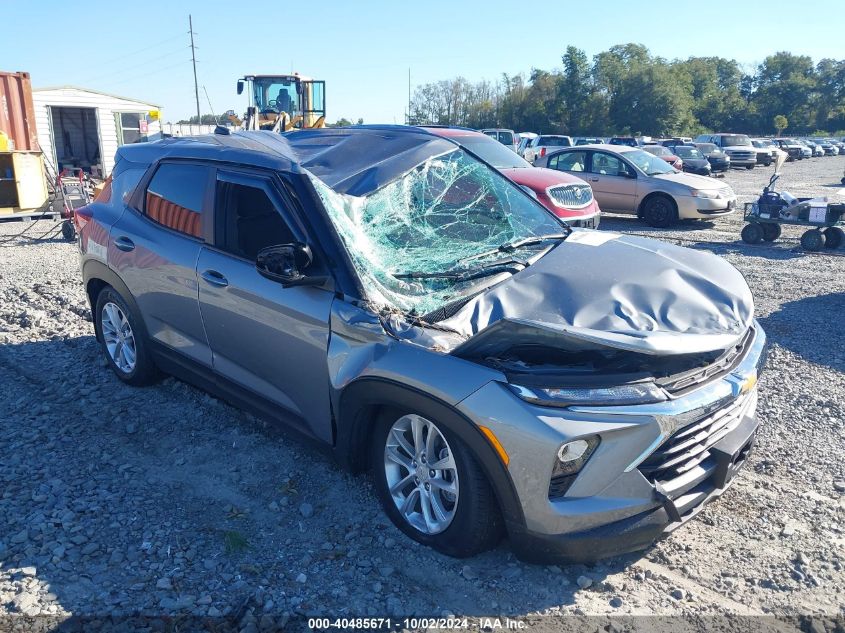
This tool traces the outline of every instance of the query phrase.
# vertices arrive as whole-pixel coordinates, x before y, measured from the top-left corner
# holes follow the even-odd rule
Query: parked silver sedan
[[[536,166],[566,171],[587,180],[593,189],[595,198],[603,210],[620,213],[635,214],[651,226],[666,227],[681,219],[704,219],[732,213],[736,206],[736,196],[730,186],[705,177],[680,172],[661,159],[641,149],[616,145],[586,145],[560,150],[537,160]]]

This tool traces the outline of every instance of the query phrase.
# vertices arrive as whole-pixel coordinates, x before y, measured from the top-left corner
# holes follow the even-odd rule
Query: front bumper
[[[596,213],[589,216],[570,218],[563,218],[567,224],[573,227],[593,229],[598,229],[600,224],[601,215],[600,213]]]
[[[710,501],[723,494],[745,462],[754,443],[758,423],[756,415],[756,376],[765,360],[766,337],[759,324],[755,323],[755,336],[736,365],[726,375],[665,402],[648,405],[556,408],[531,405],[521,400],[506,387],[493,382],[460,403],[460,409],[492,430],[510,456],[508,471],[523,510],[523,521],[507,524],[514,553],[530,562],[585,562],[644,549],[695,516]],[[557,449],[564,442],[590,435],[600,435],[600,444],[563,497],[549,498],[550,477]],[[668,471],[655,471],[653,465],[681,445],[687,432],[697,435],[704,429],[718,429],[719,436],[711,433],[700,462],[686,464],[684,472],[667,476]]]
[[[690,196],[676,196],[675,200],[678,206],[678,214],[680,219],[704,219],[719,215],[725,215],[734,212],[736,208],[736,196],[724,198],[702,198]]]
[[[685,162],[683,171],[690,173],[698,175],[707,176],[711,176],[712,169],[709,164],[705,167],[694,167],[689,165]]]

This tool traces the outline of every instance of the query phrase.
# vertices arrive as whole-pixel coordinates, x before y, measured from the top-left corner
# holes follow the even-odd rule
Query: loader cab
[[[247,112],[247,129],[269,129],[281,132],[296,129],[323,127],[325,120],[325,82],[312,80],[297,74],[291,75],[262,75],[246,76],[237,81],[237,91],[240,96],[246,90],[249,101]]]

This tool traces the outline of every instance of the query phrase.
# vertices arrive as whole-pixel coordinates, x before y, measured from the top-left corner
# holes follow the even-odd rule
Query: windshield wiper
[[[510,272],[514,274],[526,268],[525,263],[509,259],[504,262],[496,262],[480,267],[455,270],[450,270],[439,272],[432,272],[414,271],[399,273],[394,273],[392,276],[398,279],[445,279],[459,282],[468,281],[485,277],[504,272]]]
[[[559,233],[528,237],[515,240],[501,244],[494,249],[466,257],[458,260],[457,263],[468,261],[481,258],[498,253],[510,253],[522,247],[539,244],[548,241],[560,241],[564,240],[571,234],[572,230],[568,229],[567,233]]]

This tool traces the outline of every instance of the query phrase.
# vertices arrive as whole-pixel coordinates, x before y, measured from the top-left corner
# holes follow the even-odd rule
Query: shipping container
[[[15,150],[32,151],[40,151],[38,143],[30,77],[29,73],[21,72],[8,72],[0,71],[0,131],[4,132],[13,143]]]

